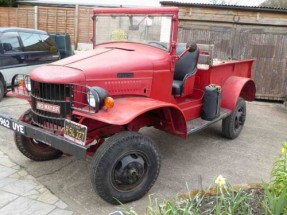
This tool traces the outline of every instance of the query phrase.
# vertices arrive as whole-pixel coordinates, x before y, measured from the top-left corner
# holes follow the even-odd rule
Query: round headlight
[[[105,99],[109,96],[106,90],[100,87],[89,87],[88,91],[87,92],[87,101],[90,107],[95,108],[95,111],[98,112],[105,104]],[[110,100],[106,102],[109,103],[110,106],[112,106],[113,101]]]
[[[88,91],[87,94],[87,99],[89,106],[94,107],[92,108],[96,108],[97,104],[99,104],[98,97],[97,91],[96,93],[93,89],[92,89]]]
[[[31,81],[29,76],[26,76],[25,79],[25,88],[28,89],[26,90],[30,92],[31,90]]]

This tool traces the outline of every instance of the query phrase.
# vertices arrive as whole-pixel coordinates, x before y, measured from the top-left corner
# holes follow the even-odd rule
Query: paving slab
[[[14,194],[13,194],[0,190],[0,208],[1,208],[11,202],[17,198],[18,198],[18,196]]]
[[[24,215],[22,214],[31,215],[46,215],[50,212],[55,209],[55,206],[43,203],[29,198],[24,197],[20,197],[13,201],[4,207],[3,206],[0,210],[0,214],[3,215]]]
[[[2,152],[0,146],[0,215],[40,215],[57,214],[68,215],[75,214],[65,203],[39,182],[23,168],[15,163],[6,155]]]

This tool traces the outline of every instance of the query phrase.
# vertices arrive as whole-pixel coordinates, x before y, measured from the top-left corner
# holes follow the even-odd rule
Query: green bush
[[[265,214],[276,215],[287,214],[287,142],[286,142],[282,144],[282,148],[281,153],[276,159],[275,163],[273,164],[273,168],[271,173],[272,179],[269,185],[269,187],[267,184],[263,184],[264,188],[265,196],[263,203],[263,206],[265,210]]]

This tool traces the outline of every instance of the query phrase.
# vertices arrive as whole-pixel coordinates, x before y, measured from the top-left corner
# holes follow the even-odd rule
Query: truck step
[[[227,117],[231,114],[232,111],[228,109],[224,109],[222,107],[220,113],[219,117],[218,117],[211,121],[207,121],[200,118],[197,118],[188,122],[187,125],[187,131],[188,135],[190,135],[196,132],[200,131],[205,128]]]

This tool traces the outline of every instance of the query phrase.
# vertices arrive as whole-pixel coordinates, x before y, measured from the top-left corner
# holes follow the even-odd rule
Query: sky
[[[82,5],[89,4],[95,4],[110,5],[137,6],[160,6],[159,2],[162,1],[171,1],[189,3],[210,3],[213,1],[211,0],[143,0],[93,0],[45,0],[35,0],[41,2],[52,3],[57,2],[57,3],[61,2],[63,4],[68,3],[72,3],[79,4],[80,1]],[[257,6],[261,3],[265,1],[266,0],[224,0],[231,5],[255,6]],[[220,1],[222,0],[217,0]]]
[[[227,3],[232,4],[238,5],[251,6],[257,6],[261,3],[265,1],[266,0],[225,0]],[[182,2],[197,3],[209,3],[212,1],[210,0],[178,0],[178,2]],[[150,1],[154,1],[152,0],[147,0]]]

